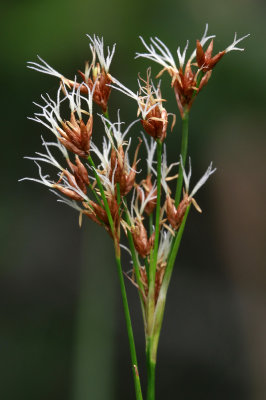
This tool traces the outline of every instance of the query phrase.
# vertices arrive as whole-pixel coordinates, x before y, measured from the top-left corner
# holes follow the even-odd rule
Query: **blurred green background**
[[[212,78],[193,106],[191,115],[189,152],[193,161],[194,179],[200,176],[212,159],[218,170],[197,197],[204,214],[191,213],[170,288],[158,357],[157,384],[158,399],[201,400],[266,400],[266,339],[265,196],[265,74],[266,63],[265,42],[265,2],[260,0],[190,1],[100,1],[69,0],[25,1],[12,0],[1,4],[2,72],[1,120],[2,130],[1,182],[2,194],[0,200],[1,224],[0,317],[0,398],[4,400],[103,400],[134,399],[127,338],[111,242],[105,233],[88,220],[79,228],[75,211],[57,203],[55,197],[40,185],[28,182],[18,183],[18,178],[38,175],[33,163],[21,158],[41,150],[40,134],[49,135],[38,125],[26,119],[35,111],[32,101],[39,101],[41,93],[55,94],[58,82],[54,78],[26,69],[26,61],[35,61],[37,53],[66,76],[72,77],[90,56],[86,33],[103,35],[107,44],[118,43],[111,69],[112,74],[135,90],[137,73],[144,73],[149,62],[134,59],[134,52],[143,49],[137,36],[157,36],[167,43],[173,53],[189,39],[192,47],[208,21],[210,34],[216,33],[215,50],[221,50],[231,43],[235,30],[241,36],[249,32],[252,36],[243,42],[246,52],[234,52],[225,57],[215,69]],[[127,283],[141,373],[144,378],[144,335],[136,290]],[[111,93],[111,117],[121,107],[121,118],[128,122],[136,117],[135,103],[117,93]],[[176,161],[180,136],[180,117],[173,133],[168,135],[169,161]],[[168,98],[167,111],[177,113],[174,96],[169,87],[169,80],[166,75],[163,80],[163,96]],[[160,68],[154,64],[151,70],[156,74]],[[125,258],[125,271],[130,269],[129,261]],[[102,134],[98,127],[93,135]]]

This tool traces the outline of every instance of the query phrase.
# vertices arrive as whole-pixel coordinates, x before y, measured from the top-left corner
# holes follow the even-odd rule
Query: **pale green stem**
[[[143,400],[141,389],[140,380],[138,371],[136,351],[135,346],[132,326],[125,286],[121,263],[119,242],[117,244],[117,240],[114,223],[108,203],[105,194],[104,189],[101,182],[96,170],[95,165],[91,157],[92,156],[88,156],[88,160],[93,170],[95,178],[97,182],[105,208],[113,237],[115,245],[115,251],[116,261],[119,279],[122,297],[124,311],[126,322],[128,337],[129,341],[133,375],[135,387],[136,397],[137,400]]]
[[[146,354],[147,377],[147,387],[146,400],[155,400],[155,377],[156,361],[152,360],[150,349],[151,351],[151,339],[148,339],[147,343]]]
[[[189,111],[185,110],[184,109],[184,114],[182,120],[182,130],[181,149],[181,153],[183,165],[185,168],[186,159],[187,155],[188,141],[188,129],[189,115]],[[180,162],[179,167],[177,182],[177,185],[175,199],[175,206],[177,207],[180,201],[183,183],[183,173],[182,168]]]
[[[190,204],[187,209],[180,227],[177,233],[168,261],[162,284],[156,306],[155,311],[154,319],[153,334],[151,346],[150,355],[153,360],[156,360],[157,351],[158,345],[162,324],[164,313],[167,292],[169,285],[175,261],[179,248],[183,234],[184,229],[189,211]]]
[[[153,232],[153,216],[152,212],[149,216],[149,235],[151,236]]]
[[[157,257],[159,241],[160,223],[160,214],[161,180],[161,163],[162,147],[162,143],[158,138],[157,143],[157,199],[156,206],[155,229],[155,233],[154,246],[151,252],[150,257],[149,280],[148,302],[147,307],[147,320],[148,338],[151,332],[155,303],[154,295],[155,287],[155,282],[157,261]]]
[[[141,280],[139,269],[140,267],[136,252],[132,235],[131,231],[127,228],[127,235],[131,254],[133,263],[134,270],[136,278],[137,283],[139,287],[141,293],[140,297],[142,305],[144,305],[144,298],[143,293],[144,295],[144,289],[143,284]],[[129,217],[126,199],[123,200],[125,207],[125,211],[126,221],[129,226],[131,226],[131,222]]]
[[[156,358],[153,358],[151,353],[153,338],[154,308],[155,310],[155,285],[156,273],[158,250],[159,243],[160,225],[161,199],[161,167],[162,147],[162,143],[158,138],[157,143],[157,200],[156,205],[155,228],[155,233],[154,246],[150,256],[149,281],[148,301],[147,308],[147,321],[146,344],[146,353],[147,375],[147,400],[155,400],[155,378]],[[150,217],[150,225],[152,221]]]

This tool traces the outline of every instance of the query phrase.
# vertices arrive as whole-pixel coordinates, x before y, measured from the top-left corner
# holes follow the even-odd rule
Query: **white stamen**
[[[234,39],[232,44],[225,49],[225,52],[228,53],[228,52],[236,50],[237,51],[244,51],[244,48],[241,48],[235,47],[236,45],[247,37],[251,35],[249,34],[248,34],[238,39],[237,38],[237,33],[235,33]]]
[[[112,59],[114,55],[115,49],[116,44],[115,43],[110,51],[110,49],[108,45],[107,48],[107,55],[105,58],[104,51],[104,42],[103,37],[101,38],[95,35],[93,37],[88,34],[87,35],[91,42],[90,47],[92,54],[96,51],[98,58],[99,62],[102,68],[104,68],[105,72],[108,73]]]
[[[146,158],[147,164],[147,173],[150,174],[152,170],[154,170],[152,165],[154,161],[153,160],[156,148],[156,144],[157,145],[155,140],[151,138],[150,145],[151,146],[149,146],[146,136],[143,132],[141,132],[145,145],[147,152],[147,160]],[[155,170],[155,175],[157,175],[157,173]]]
[[[184,182],[185,184],[185,190],[187,195],[188,193],[190,198],[193,198],[194,196],[198,191],[206,182],[211,175],[216,171],[216,168],[212,169],[212,161],[210,164],[205,173],[202,177],[197,183],[193,189],[190,194],[189,193],[189,189],[190,181],[192,173],[191,160],[189,157],[189,170],[188,174],[186,174],[183,163],[182,156],[180,156],[180,160],[183,173]]]
[[[61,79],[63,77],[62,74],[61,74],[54,69],[38,55],[37,54],[38,59],[43,63],[43,65],[35,62],[28,62],[28,68],[35,70],[39,72],[57,77]]]
[[[208,22],[205,27],[205,30],[203,35],[200,41],[201,46],[203,47],[207,41],[211,39],[216,37],[216,35],[213,35],[207,36],[208,28]],[[191,61],[195,58],[196,54],[196,50],[197,52],[196,48],[191,55],[189,59],[190,62],[193,62]]]
[[[186,52],[188,48],[189,42],[189,40],[187,40],[187,42],[182,54],[181,56],[180,47],[178,47],[177,52],[178,57],[179,61],[180,68],[183,68],[185,62]]]
[[[136,53],[136,57],[135,58],[143,57],[151,60],[156,62],[160,64],[165,68],[169,68],[169,64],[172,68],[177,69],[176,65],[173,57],[170,51],[167,47],[159,38],[155,37],[150,39],[152,43],[156,46],[159,52],[159,54],[152,45],[147,45],[143,38],[141,36],[139,37],[144,46],[148,51],[148,53]]]

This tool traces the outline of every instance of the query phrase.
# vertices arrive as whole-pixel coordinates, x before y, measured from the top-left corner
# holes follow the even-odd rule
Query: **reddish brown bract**
[[[72,111],[70,121],[64,122],[62,124],[62,128],[58,128],[58,132],[60,133],[59,141],[70,151],[81,157],[86,157],[89,155],[91,135],[92,135],[93,119],[92,114],[89,118],[86,124],[82,120],[77,120],[73,112]]]

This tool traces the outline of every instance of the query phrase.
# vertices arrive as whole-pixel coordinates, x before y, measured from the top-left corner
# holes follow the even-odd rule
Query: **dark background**
[[[214,2],[210,0],[125,2],[119,0],[96,2],[80,0],[14,1],[1,4],[1,128],[1,194],[0,347],[0,397],[4,400],[90,400],[134,399],[128,344],[111,241],[101,229],[87,220],[80,230],[76,211],[57,203],[55,197],[43,186],[28,182],[18,183],[19,178],[38,175],[34,164],[21,158],[41,150],[40,134],[50,135],[38,125],[26,119],[36,111],[31,101],[39,101],[41,93],[55,94],[58,80],[26,69],[26,61],[36,61],[36,53],[69,78],[90,59],[89,44],[86,33],[103,35],[107,44],[118,43],[111,69],[112,74],[135,90],[137,72],[144,73],[149,61],[134,60],[134,53],[143,49],[138,39],[140,34],[147,38],[156,35],[165,42],[174,54],[179,44],[182,49],[189,37],[192,49],[195,39],[201,37],[206,21],[211,34],[216,33],[215,50],[222,50],[232,42],[235,30],[241,36],[249,32],[252,36],[244,41],[245,53],[234,52],[224,57],[215,70],[209,83],[196,101],[191,112],[189,153],[193,161],[194,180],[200,177],[212,159],[218,170],[196,197],[203,210],[202,216],[193,209],[189,218],[170,287],[158,356],[157,399],[201,400],[266,400],[266,338],[265,197],[265,74],[266,63],[265,42],[265,2],[249,0]],[[127,284],[141,373],[144,379],[144,337],[137,293],[131,284]],[[129,122],[136,117],[135,103],[117,93],[110,97],[112,118],[121,107],[121,118]],[[179,116],[174,133],[168,135],[169,161],[177,160],[181,126]],[[163,81],[164,97],[168,98],[167,111],[177,113],[174,97],[166,74]],[[156,74],[160,68],[153,63],[152,70]],[[125,257],[125,271],[131,268]],[[96,124],[95,135],[102,135]]]

